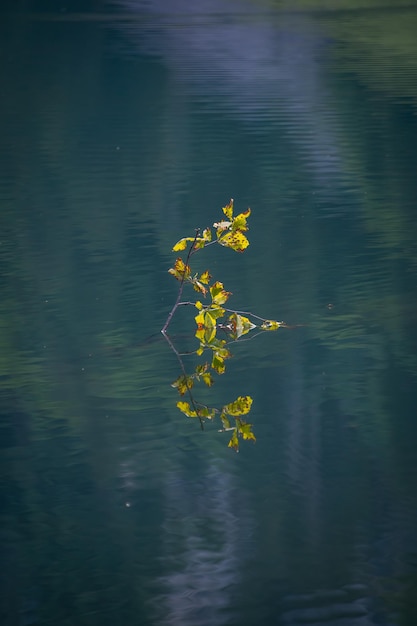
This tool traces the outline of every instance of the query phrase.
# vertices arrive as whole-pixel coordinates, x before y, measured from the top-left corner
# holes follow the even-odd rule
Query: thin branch
[[[176,301],[175,302],[173,307],[168,315],[167,319],[162,329],[161,328],[161,333],[165,336],[166,332],[174,314],[179,305],[181,298],[184,286],[185,278],[185,270],[181,279]],[[189,248],[185,264],[187,266],[195,244],[199,234],[199,229],[196,229],[194,240]]]

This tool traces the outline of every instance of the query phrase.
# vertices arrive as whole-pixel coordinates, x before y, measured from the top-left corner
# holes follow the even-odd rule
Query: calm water
[[[311,624],[315,626],[414,626],[417,622],[417,461],[416,457],[417,291],[417,176],[417,10],[414,2],[392,11],[386,2],[344,0],[336,12],[323,0],[309,0],[278,9],[273,1],[125,0],[108,5],[90,2],[90,13],[74,14],[69,6],[24,3],[0,20],[0,99],[1,428],[0,485],[1,624],[14,625],[269,626]],[[268,334],[236,346],[226,373],[203,397],[215,407],[247,393],[254,398],[251,416],[258,442],[243,442],[239,455],[227,448],[228,437],[214,425],[203,430],[176,410],[177,393],[169,384],[180,374],[178,362],[159,332],[175,299],[177,286],[167,272],[174,259],[173,242],[220,219],[221,209],[232,195],[239,212],[251,206],[250,246],[243,256],[214,246],[196,257],[196,270],[207,268],[234,293],[230,306],[302,326]],[[194,323],[188,310],[180,310],[173,329],[178,349],[193,349]]]

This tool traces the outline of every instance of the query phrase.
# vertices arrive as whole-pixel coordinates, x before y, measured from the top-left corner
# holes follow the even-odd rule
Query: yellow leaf
[[[225,371],[224,359],[216,353],[213,354],[212,364],[212,368],[220,375],[224,373]]]
[[[185,250],[187,246],[187,242],[188,240],[187,238],[183,238],[177,242],[173,247],[172,250],[174,251],[178,251]]]
[[[239,450],[239,442],[237,434],[236,429],[234,429],[232,436],[228,444],[228,447],[230,447],[234,449],[237,453]]]
[[[212,277],[210,274],[208,270],[205,270],[200,276],[200,282],[204,284],[208,284],[210,281]]]
[[[233,402],[223,407],[223,411],[228,414],[233,416],[237,416],[246,414],[250,412],[253,400],[250,396],[243,396],[245,397],[240,396]]]
[[[232,338],[238,339],[243,335],[249,332],[257,326],[254,324],[245,316],[233,313],[229,318],[230,326],[232,331],[231,334]]]
[[[279,322],[274,320],[265,320],[260,327],[262,330],[269,331],[274,331],[281,327],[283,324],[283,322]]]
[[[199,310],[201,311],[202,307],[203,309],[203,305],[200,301],[196,301],[195,303],[195,307]]]
[[[192,378],[188,376],[180,376],[177,380],[173,382],[171,386],[178,389],[179,394],[182,396],[189,390],[193,387],[194,382]]]
[[[177,406],[181,412],[183,412],[186,416],[191,417],[197,417],[197,415],[196,411],[192,410],[189,403],[187,402],[181,401],[177,401]]]
[[[223,212],[229,220],[232,219],[233,213],[233,200],[232,198],[229,202],[229,204],[222,208]]]
[[[239,230],[228,232],[218,240],[219,244],[230,248],[238,252],[242,252],[249,246],[249,242],[246,236]]]

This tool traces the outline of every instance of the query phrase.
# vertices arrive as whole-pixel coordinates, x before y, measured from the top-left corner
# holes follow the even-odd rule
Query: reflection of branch
[[[202,418],[200,416],[189,385],[188,378],[183,361],[182,362],[181,354],[178,352],[167,333],[163,329],[161,332],[175,354],[179,362],[184,378],[185,384],[187,388],[188,395],[192,406],[198,417],[200,422],[201,429],[204,430],[204,426]]]

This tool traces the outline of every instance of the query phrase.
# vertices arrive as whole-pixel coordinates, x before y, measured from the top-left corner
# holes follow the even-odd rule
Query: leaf
[[[196,338],[205,343],[206,344],[210,344],[213,340],[215,338],[217,329],[216,326],[216,319],[210,315],[210,310],[204,310],[199,313],[195,318],[197,326],[197,330],[195,334]]]
[[[234,449],[237,453],[239,450],[239,442],[236,429],[234,429],[233,432],[232,436],[228,444],[228,447],[230,447]]]
[[[283,326],[283,322],[280,322],[273,320],[265,320],[260,327],[262,330],[267,331],[274,331]]]
[[[193,377],[181,375],[177,380],[173,382],[171,386],[178,389],[179,394],[182,396],[189,390],[193,387],[194,383],[194,382],[192,378]]]
[[[198,417],[198,416],[195,410],[191,409],[190,404],[187,402],[182,401],[178,401],[176,405],[182,413],[189,417]]]
[[[240,396],[233,402],[228,404],[223,407],[223,412],[233,416],[237,416],[246,414],[250,412],[253,400],[250,396]]]
[[[175,262],[174,267],[169,269],[168,272],[173,275],[178,280],[184,280],[189,278],[191,274],[191,270],[189,266],[185,264],[183,260],[179,256]]]
[[[240,230],[236,230],[227,233],[218,239],[218,243],[226,247],[228,247],[238,252],[242,252],[249,246],[249,242],[246,236]]]
[[[210,281],[212,277],[209,272],[208,269],[201,274],[199,279],[201,283],[206,284],[208,284]]]
[[[244,440],[251,440],[256,441],[256,437],[252,431],[252,424],[251,424],[237,418],[236,422],[237,432],[238,430],[239,435],[241,435]]]
[[[225,371],[224,359],[215,352],[213,355],[213,357],[211,366],[214,371],[216,371],[216,373],[220,375],[224,373]]]
[[[173,246],[172,250],[175,251],[180,251],[185,250],[187,246],[187,242],[189,241],[189,238],[182,238]]]
[[[195,303],[195,307],[199,310],[201,311],[203,309],[203,305],[200,301],[196,301]]]
[[[240,230],[240,231],[244,231],[248,230],[247,221],[251,213],[251,211],[248,207],[247,211],[244,212],[238,215],[233,219],[232,228],[233,231]]]
[[[207,418],[207,419],[211,419],[216,416],[217,410],[213,408],[209,410],[209,408],[204,406],[198,409],[198,417]]]
[[[223,212],[229,220],[232,219],[233,213],[233,206],[234,202],[232,198],[228,203],[229,204],[222,208]]]
[[[207,228],[203,230],[202,236],[205,242],[210,242],[212,238],[211,228]]]
[[[224,430],[225,429],[229,429],[230,427],[230,421],[225,413],[222,411],[220,418],[222,422]]]
[[[248,317],[234,313],[228,317],[229,319],[230,325],[232,332],[231,331],[232,338],[237,339],[251,331],[251,330],[257,326],[251,322]]]
[[[228,299],[231,293],[224,290],[223,283],[216,281],[210,288],[210,292],[212,299],[213,304],[221,305],[225,303]]]
[[[211,387],[214,383],[213,377],[212,376],[210,372],[203,374],[202,377],[203,382],[209,387]]]
[[[204,296],[207,294],[207,290],[205,286],[199,281],[195,279],[193,279],[192,282],[194,290],[198,292],[203,294]]]

